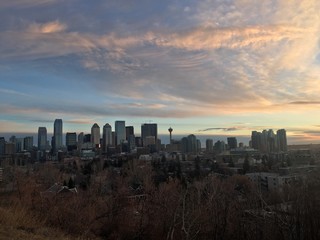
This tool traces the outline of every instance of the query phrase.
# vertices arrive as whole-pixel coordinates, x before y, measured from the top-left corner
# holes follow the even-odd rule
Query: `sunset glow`
[[[286,128],[289,143],[320,143],[320,25],[320,0],[284,0],[266,1],[239,0],[221,1],[212,0],[200,1],[146,1],[119,0],[115,1],[57,0],[3,0],[0,4],[0,133],[36,132],[39,126],[46,126],[51,133],[54,119],[61,118],[64,122],[64,131],[89,132],[93,123],[98,122],[101,126],[107,123],[114,124],[115,120],[125,120],[127,125],[132,125],[139,131],[141,123],[153,121],[158,124],[159,133],[167,135],[170,125],[174,130],[173,134],[249,136],[253,130]]]

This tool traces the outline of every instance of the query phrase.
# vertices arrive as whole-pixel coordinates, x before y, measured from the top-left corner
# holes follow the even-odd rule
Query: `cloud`
[[[96,119],[90,118],[81,118],[77,119],[74,119],[64,120],[65,123],[76,124],[91,124],[96,121],[94,120]]]
[[[49,8],[42,14],[34,11],[34,15],[22,20],[24,24],[2,31],[0,37],[0,63],[19,63],[34,72],[62,74],[67,70],[71,79],[61,78],[60,83],[72,88],[75,78],[86,89],[94,89],[92,98],[103,95],[103,100],[110,100],[108,108],[101,110],[86,103],[75,107],[75,112],[80,113],[86,111],[101,116],[105,114],[125,114],[135,116],[145,116],[149,114],[160,117],[174,116],[184,118],[196,115],[207,116],[259,113],[271,114],[276,113],[306,111],[314,108],[319,90],[319,68],[314,57],[319,53],[319,32],[318,1],[264,1],[257,3],[242,0],[225,2],[208,0],[189,4],[190,6],[170,4],[166,9],[174,9],[178,16],[169,16],[167,20],[159,16],[148,16],[147,20],[151,24],[143,24],[127,11],[123,17],[123,9],[117,7],[117,18],[100,16],[95,4],[95,15],[89,16],[74,4],[75,9],[80,11],[82,27],[74,23],[79,19],[74,16],[42,16],[50,12]],[[51,112],[68,112],[64,107],[52,106]],[[101,26],[98,31],[91,31],[91,26]],[[152,26],[153,21],[160,22],[156,28]],[[108,6],[112,10],[117,1]],[[46,106],[40,106],[42,112]],[[121,101],[126,98],[125,104]]]
[[[9,89],[0,88],[0,93],[4,94],[8,94],[13,95],[27,97],[32,97],[31,95],[21,92]]]
[[[305,33],[310,31],[310,30],[287,25],[268,25],[266,26],[231,27],[226,28],[208,27],[199,27],[189,31],[165,35],[157,35],[153,33],[149,33],[147,36],[147,40],[158,46],[167,47],[173,47],[192,51],[197,50],[206,50],[224,48],[229,48],[233,49],[247,47],[263,47],[264,45],[285,40],[296,39],[301,38]]]
[[[19,8],[30,7],[40,6],[49,5],[60,1],[62,0],[11,0],[9,1],[5,0],[0,2],[0,7],[2,8],[15,7]]]
[[[32,119],[29,121],[33,122],[38,123],[52,123],[52,120],[40,119]]]
[[[67,29],[67,25],[59,22],[59,21],[56,20],[56,21],[44,23],[45,24],[34,23],[29,26],[26,31],[28,32],[35,33],[53,33],[62,32],[66,30]]]
[[[244,129],[241,127],[231,127],[227,128],[213,127],[214,128],[209,128],[198,130],[198,132],[202,132],[213,131],[219,130],[223,131],[228,132],[240,130]]]
[[[304,131],[304,133],[312,135],[319,135],[320,137],[320,131],[314,130],[307,130],[309,131]]]
[[[288,104],[295,105],[319,105],[320,103],[320,101],[293,101],[295,102],[291,102]]]
[[[17,122],[10,120],[4,120],[0,119],[0,132],[3,133],[10,131],[11,133],[9,134],[12,134],[12,132],[26,132],[24,131],[29,130],[29,128],[26,128],[26,124],[25,123]]]

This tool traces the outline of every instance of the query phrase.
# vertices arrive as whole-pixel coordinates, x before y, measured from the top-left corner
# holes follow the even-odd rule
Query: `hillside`
[[[57,230],[53,228],[46,227],[43,222],[33,216],[31,216],[29,212],[17,206],[13,206],[15,207],[10,207],[6,208],[0,207],[0,239],[27,240],[25,239],[42,240],[49,240],[54,239],[71,240],[76,238],[69,237]]]

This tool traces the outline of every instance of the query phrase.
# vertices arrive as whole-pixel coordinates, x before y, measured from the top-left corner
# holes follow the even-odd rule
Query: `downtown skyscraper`
[[[278,147],[279,151],[283,151],[283,152],[287,151],[287,143],[286,130],[284,129],[279,129],[278,131],[277,129],[277,133]]]
[[[61,149],[63,146],[63,139],[62,141],[63,135],[63,124],[62,119],[55,119],[54,124],[54,132],[53,139],[54,147],[54,151]]]
[[[272,129],[267,130],[263,130],[262,132],[252,131],[251,140],[251,142],[252,148],[256,149],[263,153],[282,152],[288,151],[287,150],[287,142],[286,131],[285,129],[281,129],[277,131],[277,134],[274,133]]]
[[[126,136],[125,121],[116,121],[115,124],[115,129],[116,141],[116,145],[120,145],[124,141],[126,140]]]
[[[47,144],[47,131],[46,127],[39,127],[38,130],[38,149],[41,150],[46,150]]]
[[[100,143],[100,128],[98,124],[96,123],[95,122],[91,129],[91,143],[94,144],[95,147],[99,147]]]
[[[107,152],[107,148],[112,145],[112,128],[110,124],[106,123],[103,127],[103,136],[102,147],[104,152]]]
[[[153,137],[154,145],[157,141],[158,137],[157,128],[157,124],[155,123],[146,123],[141,125],[141,135],[143,146],[147,146],[148,145],[148,141],[146,140],[150,137]]]

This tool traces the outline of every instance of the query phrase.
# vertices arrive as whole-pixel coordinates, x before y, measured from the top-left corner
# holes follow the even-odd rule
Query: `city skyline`
[[[319,14],[320,2],[316,0],[236,1],[140,1],[136,3],[129,1],[97,1],[93,4],[83,0],[67,1],[51,0],[47,1],[31,0],[25,1],[13,0],[0,2],[0,136],[9,133],[36,133],[39,126],[46,127],[48,134],[53,132],[53,119],[63,119],[63,132],[89,132],[93,124],[97,122],[101,129],[107,123],[113,123],[120,119],[126,120],[126,125],[139,129],[143,123],[158,123],[158,135],[167,135],[169,126],[174,129],[173,136],[193,134],[200,136],[250,137],[252,131],[267,129],[286,129],[288,144],[320,143],[320,103],[318,95],[320,88],[320,19]]]
[[[85,129],[84,131],[75,129],[70,129],[62,132],[61,141],[62,141],[62,145],[66,145],[66,135],[69,133],[75,133],[76,135],[83,134],[89,134],[91,142],[95,142],[96,145],[99,139],[104,142],[106,140],[104,135],[105,133],[105,127],[110,128],[109,138],[111,138],[111,130],[114,135],[117,140],[116,134],[116,130],[115,126],[120,123],[121,127],[121,132],[122,138],[126,139],[126,136],[131,130],[134,134],[134,136],[143,138],[143,133],[145,128],[147,129],[148,135],[160,136],[158,138],[165,144],[170,144],[170,132],[168,128],[166,133],[158,133],[157,129],[160,128],[158,124],[153,122],[151,123],[142,123],[138,126],[130,126],[130,124],[127,124],[125,120],[117,120],[113,123],[108,122],[104,124],[101,124],[102,128],[99,127],[100,123],[94,123],[90,125],[89,129]],[[252,134],[260,131],[262,132],[269,132],[275,130],[278,132],[284,130],[286,135],[285,137],[287,140],[289,145],[310,144],[317,144],[314,142],[295,142],[294,139],[290,139],[290,135],[289,138],[286,133],[286,129],[256,129],[251,131],[244,135],[231,134],[234,132],[231,129],[230,134],[222,135],[205,134],[201,134],[201,129],[197,132],[191,132],[184,134],[178,133],[176,134],[173,128],[170,127],[173,140],[180,140],[184,137],[191,135],[196,135],[196,137],[200,139],[202,146],[205,146],[206,139],[211,139],[217,141],[225,141],[226,143],[231,139],[236,138],[239,143],[244,144],[244,146],[249,146],[249,143],[252,139]],[[48,133],[46,135],[50,145],[55,142],[54,133],[54,127],[57,121],[62,125],[58,127],[64,129],[63,119],[54,119],[56,120],[52,120],[52,124],[48,123],[48,125],[38,127],[38,132],[15,132],[13,131],[0,133],[0,137],[4,137],[6,140],[10,140],[11,137],[15,137],[22,138],[31,136],[38,139],[39,134],[39,130],[45,129]],[[155,130],[151,130],[152,126],[155,126]],[[52,132],[50,126],[52,125]],[[150,131],[153,131],[152,135]],[[93,137],[95,140],[93,141]],[[56,145],[52,145],[53,147]]]
[[[134,131],[134,126],[126,125],[126,120],[116,120],[113,125],[114,127],[108,123],[104,124],[103,128],[100,128],[98,124],[94,123],[89,130],[83,131],[78,131],[74,130],[62,132],[61,138],[62,146],[67,146],[67,134],[73,134],[78,135],[82,134],[82,139],[85,134],[90,136],[90,141],[96,145],[98,145],[101,141],[103,149],[104,143],[109,141],[113,137],[110,135],[114,134],[117,146],[124,140],[117,141],[116,125],[118,125],[118,134],[120,134],[120,139],[129,140],[126,139],[127,133],[132,132],[134,137],[140,137],[143,145],[146,136],[150,137],[154,136],[153,142],[158,138],[164,144],[169,144],[172,136],[172,140],[179,141],[190,135],[194,135],[199,139],[202,146],[205,146],[207,140],[224,141],[229,144],[230,140],[236,143],[232,144],[232,146],[240,144],[247,147],[250,145],[250,141],[253,140],[253,134],[258,131],[267,132],[271,132],[274,136],[273,129],[257,129],[251,132],[250,135],[198,135],[193,133],[183,134],[171,134],[175,130],[172,128],[168,129],[166,134],[158,134],[158,123],[141,123],[140,127],[141,131]],[[39,127],[37,134],[33,132],[29,133],[18,133],[17,137],[13,131],[0,136],[7,140],[14,138],[37,137],[39,143],[40,135],[39,133],[45,131],[46,139],[48,140],[48,144],[51,145],[49,139],[52,139],[51,143],[53,143],[52,147],[55,148],[55,141],[54,134],[47,133],[47,127]],[[287,145],[286,129],[278,129],[275,133],[281,132],[282,139],[285,139],[285,145]],[[58,121],[59,123],[59,127],[62,131],[62,119],[55,119],[53,125],[54,127]],[[295,143],[289,140],[288,145],[294,145]]]

